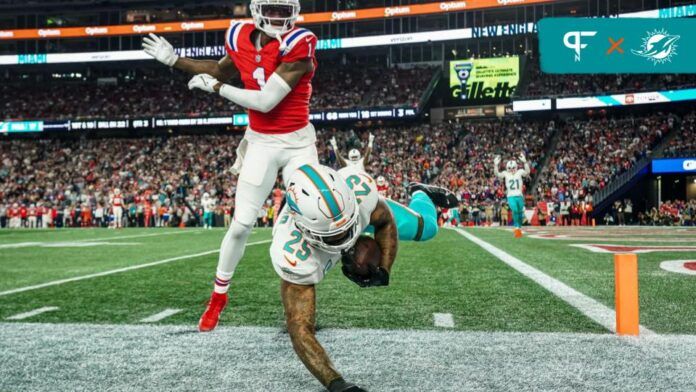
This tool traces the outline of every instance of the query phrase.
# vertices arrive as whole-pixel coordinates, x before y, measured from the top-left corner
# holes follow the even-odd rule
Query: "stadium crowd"
[[[528,97],[577,96],[630,92],[660,91],[665,89],[688,88],[696,86],[696,75],[692,74],[604,74],[573,75],[569,74],[558,75],[541,72],[538,59],[530,57],[527,62],[527,67],[525,73],[528,83],[525,90],[521,91],[519,95]]]
[[[218,216],[232,214],[236,179],[228,170],[235,158],[235,147],[241,139],[241,134],[122,139],[93,139],[7,140],[0,142],[0,199],[5,217],[18,215],[25,225],[31,225],[31,216],[52,216],[59,226],[87,226],[107,224],[110,201],[116,188],[121,191],[125,200],[125,223],[132,226],[153,226],[189,223],[200,211],[200,199],[207,191],[217,202]],[[375,147],[368,170],[375,176],[385,176],[389,185],[387,196],[407,203],[406,187],[411,181],[434,183],[453,188],[462,199],[464,209],[473,212],[477,207],[484,211],[503,197],[503,184],[491,177],[493,155],[501,154],[505,159],[513,159],[520,152],[503,137],[502,129],[511,128],[507,132],[522,141],[518,148],[525,149],[534,172],[554,128],[547,124],[518,125],[496,121],[471,124],[465,128],[457,124],[424,125],[420,124],[407,127],[350,131],[328,129],[318,132],[318,150],[323,163],[336,167],[336,154],[329,146],[329,139],[335,135],[340,141],[340,153],[346,155],[349,148],[364,148],[370,131],[376,135]],[[273,196],[259,214],[260,224],[272,223],[278,198]],[[481,144],[491,148],[484,150],[474,147]],[[540,127],[539,134],[530,127]]]
[[[35,83],[17,82],[0,83],[0,111],[4,119],[67,119],[168,117],[228,116],[243,111],[219,96],[198,91],[192,92],[186,87],[190,76],[179,71],[137,69],[139,70],[108,77],[89,76],[85,79],[67,81],[62,79],[38,78]],[[313,110],[340,109],[373,106],[406,106],[417,107],[423,92],[434,75],[435,69],[431,67],[418,67],[409,69],[365,67],[355,64],[343,66],[324,64],[319,69],[316,79],[312,105]]]
[[[658,207],[652,207],[649,211],[639,212],[636,218],[638,224],[642,225],[657,226],[696,226],[696,200],[687,201],[681,200],[665,201]]]
[[[691,113],[683,117],[679,128],[675,132],[674,138],[668,142],[668,144],[663,152],[666,157],[676,157],[680,156],[687,157],[692,157],[696,156],[696,112],[691,112]]]
[[[541,198],[547,201],[561,202],[567,200],[577,203],[584,201],[592,203],[592,193],[605,187],[613,178],[629,169],[642,158],[651,154],[653,149],[674,126],[676,118],[662,113],[657,113],[649,116],[636,118],[630,117],[615,119],[603,119],[584,121],[568,121],[560,131],[556,147],[538,182],[537,192]]]
[[[534,205],[532,187],[538,177],[536,201],[547,203],[539,218],[549,224],[588,224],[587,216],[592,212],[592,194],[646,155],[676,124],[674,116],[656,113],[647,117],[589,120],[523,122],[515,119],[470,121],[466,123],[415,124],[392,127],[377,126],[351,130],[327,128],[318,131],[318,150],[322,163],[337,167],[336,153],[328,141],[336,136],[343,157],[354,147],[364,151],[370,133],[375,134],[374,148],[367,169],[374,177],[383,176],[387,181],[386,196],[404,203],[408,202],[407,187],[410,182],[433,183],[453,190],[462,202],[456,214],[443,211],[443,221],[450,217],[460,222],[483,224],[505,222],[509,214],[505,201],[504,184],[493,175],[493,158],[500,154],[503,164],[525,152],[532,172],[525,184],[529,206]],[[0,141],[0,223],[7,227],[13,217],[26,226],[40,226],[49,221],[58,226],[108,226],[113,194],[119,188],[125,202],[124,224],[132,226],[197,225],[202,211],[201,198],[205,192],[211,195],[220,227],[233,214],[236,178],[228,172],[236,157],[235,149],[242,137],[241,132],[218,135],[188,135],[134,138],[12,139]],[[258,217],[260,226],[272,224],[282,200],[281,180]],[[692,113],[681,122],[681,133],[670,142],[671,150],[678,151],[681,139],[688,145],[694,117]],[[613,223],[619,224],[618,214],[612,213]]]

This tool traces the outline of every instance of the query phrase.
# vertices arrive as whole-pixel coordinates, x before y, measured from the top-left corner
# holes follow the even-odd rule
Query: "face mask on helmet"
[[[349,152],[349,160],[356,162],[360,160],[361,159],[361,155],[359,151],[354,149]]]
[[[319,165],[305,165],[299,169],[290,177],[286,198],[288,207],[294,218],[295,225],[309,244],[318,249],[332,253],[336,253],[349,248],[356,242],[359,235],[359,211],[357,199],[342,176],[332,169]]]
[[[358,226],[358,215],[356,210],[353,219],[342,228],[333,232],[325,233],[318,233],[305,228],[300,222],[296,222],[297,228],[302,232],[305,239],[309,244],[316,248],[333,253],[337,253],[350,248],[355,244],[359,236],[357,232]]]
[[[256,27],[270,36],[277,37],[286,33],[293,28],[300,12],[300,5],[298,0],[252,0],[251,5],[251,13]]]

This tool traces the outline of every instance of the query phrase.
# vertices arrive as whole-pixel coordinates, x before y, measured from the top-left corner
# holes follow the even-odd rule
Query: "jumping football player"
[[[222,242],[213,292],[208,305],[199,323],[199,331],[212,331],[218,323],[220,314],[228,302],[227,292],[235,269],[243,255],[246,243],[259,211],[272,189],[280,169],[285,181],[300,166],[318,162],[315,129],[309,121],[309,105],[312,92],[311,82],[317,67],[315,55],[318,39],[310,30],[294,27],[300,12],[300,0],[252,0],[250,6],[253,23],[233,22],[225,35],[226,56],[219,61],[185,59],[177,56],[172,46],[164,38],[151,34],[143,40],[144,51],[164,64],[195,75],[189,83],[189,88],[215,93],[248,110],[250,123],[243,140],[237,149],[237,160],[232,168],[234,173],[239,175],[236,193],[234,218]],[[240,89],[223,83],[234,77],[240,77],[246,89]]]
[[[286,198],[287,202],[273,231],[273,240],[270,250],[273,266],[281,278],[281,295],[288,329],[294,350],[311,373],[330,391],[358,392],[362,389],[345,381],[335,368],[315,336],[315,319],[316,315],[315,288],[329,270],[341,261],[343,274],[361,287],[385,286],[389,284],[391,268],[395,260],[399,240],[426,241],[434,237],[438,230],[435,201],[448,201],[455,196],[448,191],[420,184],[411,187],[412,201],[407,207],[378,196],[375,180],[352,165],[337,171],[318,165],[306,165],[301,167],[290,177]],[[381,263],[366,276],[357,274],[351,250],[362,233],[372,231],[381,251]]]
[[[342,168],[348,166],[348,165],[357,166],[361,171],[365,171],[365,168],[368,164],[369,160],[373,147],[374,139],[374,135],[370,133],[369,135],[368,144],[363,156],[358,149],[350,149],[348,157],[348,162],[341,156],[336,139],[333,136],[330,142],[335,154],[340,167]]]
[[[520,153],[519,159],[524,165],[524,169],[518,169],[518,165],[516,161],[512,160],[507,162],[505,171],[500,173],[499,168],[501,160],[500,156],[494,157],[494,173],[496,177],[504,180],[507,191],[507,200],[513,215],[513,221],[515,229],[514,233],[516,238],[520,238],[523,234],[521,229],[524,219],[524,210],[525,212],[523,189],[524,182],[523,178],[529,176],[530,172],[530,168],[524,153]]]

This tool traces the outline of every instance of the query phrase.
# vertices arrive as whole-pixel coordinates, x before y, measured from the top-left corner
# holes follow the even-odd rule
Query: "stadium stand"
[[[605,119],[569,122],[561,129],[560,138],[547,166],[542,172],[537,191],[545,201],[592,201],[591,195],[608,184],[612,178],[626,171],[641,158],[650,154],[655,145],[673,128],[675,118],[666,114],[659,113],[645,117],[628,117],[616,119]]]
[[[350,130],[327,128],[318,131],[318,149],[322,163],[336,167],[336,157],[329,145],[330,137],[337,137],[342,155],[352,148],[364,149],[370,132],[377,136],[368,171],[375,176],[385,176],[390,186],[387,196],[403,202],[407,200],[406,188],[410,182],[432,183],[455,190],[462,207],[471,220],[484,224],[487,210],[497,217],[504,202],[504,185],[492,176],[492,160],[500,154],[504,162],[520,155],[508,140],[521,141],[533,172],[525,185],[528,189],[539,178],[537,189],[538,200],[557,203],[570,202],[569,210],[583,202],[592,203],[591,195],[652,150],[674,128],[677,118],[671,114],[657,113],[643,117],[626,117],[569,121],[558,125],[554,121],[486,120],[463,124],[453,123],[386,126]],[[28,207],[32,204],[72,209],[84,205],[94,208],[107,205],[109,195],[116,188],[122,189],[127,202],[142,210],[147,203],[159,208],[166,205],[178,206],[174,196],[178,186],[183,185],[188,189],[188,201],[194,206],[205,191],[218,198],[220,207],[231,206],[237,179],[227,171],[235,160],[235,147],[241,139],[241,134],[160,137],[76,139],[4,140],[0,141],[0,199],[6,211],[15,205]],[[693,129],[695,115],[691,113],[683,118],[666,151],[671,156],[693,149]],[[481,212],[479,219],[471,216],[472,209]]]
[[[670,140],[664,151],[664,155],[670,157],[675,157],[682,156],[687,157],[696,155],[696,112],[692,112],[683,118],[679,128],[675,131],[675,135],[674,139]]]
[[[661,207],[652,207],[650,210],[638,213],[637,218],[637,223],[641,225],[652,226],[692,226],[696,225],[696,200],[689,201],[681,200],[668,200],[662,203]]]
[[[157,116],[176,116],[229,115],[243,111],[216,95],[189,91],[186,86],[190,76],[180,72],[157,68],[156,70],[142,69],[126,72],[114,77],[90,77],[85,80],[68,81],[37,78],[36,83],[18,82],[3,83],[0,87],[0,112],[4,119],[50,119],[127,118]],[[340,68],[327,64],[319,68],[312,104],[312,109],[341,109],[370,106],[418,106],[420,97],[436,71],[434,67],[416,67],[412,69],[364,67],[353,64]]]
[[[518,95],[529,97],[576,96],[628,92],[659,91],[669,89],[691,88],[696,86],[696,75],[690,74],[682,74],[678,75],[670,74],[662,75],[658,74],[652,75],[647,74],[641,75],[618,75],[614,74],[600,75],[596,74],[588,75],[554,75],[541,72],[539,62],[534,55],[530,54],[527,62],[526,77],[529,81],[528,86]]]

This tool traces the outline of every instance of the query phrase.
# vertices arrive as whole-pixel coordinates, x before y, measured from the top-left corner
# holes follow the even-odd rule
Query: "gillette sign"
[[[677,174],[681,173],[690,174],[696,174],[696,157],[692,158],[661,159],[656,159],[652,161],[652,170],[653,174]]]

